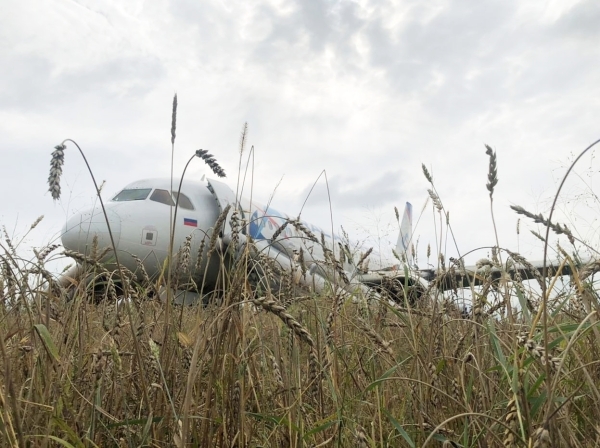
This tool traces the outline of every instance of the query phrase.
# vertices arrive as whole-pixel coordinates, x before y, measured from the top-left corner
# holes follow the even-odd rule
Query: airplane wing
[[[541,282],[544,274],[543,261],[528,262],[524,260],[520,262],[516,262],[511,258],[505,265],[505,269],[502,269],[489,263],[479,264],[476,266],[467,266],[463,267],[455,266],[445,270],[428,269],[419,271],[421,277],[430,282],[435,282],[438,289],[447,290],[458,288],[467,288],[471,286],[478,286],[490,281],[496,281],[507,275],[510,280],[526,280],[537,279]],[[547,261],[546,266],[546,276],[551,277],[558,275],[572,275],[573,271],[572,265],[568,262],[558,263],[555,261]],[[591,265],[589,261],[586,263],[579,263],[576,267],[576,269]],[[600,270],[595,266],[594,271]]]
[[[403,300],[406,291],[411,302],[416,303],[421,295],[431,288],[441,291],[466,288],[483,285],[492,282],[497,282],[503,278],[515,281],[537,279],[540,283],[544,281],[544,269],[542,261],[529,262],[517,256],[518,262],[511,258],[505,264],[505,269],[501,269],[490,262],[465,267],[453,266],[448,269],[420,269],[411,268],[407,265],[396,268],[369,272],[358,276],[358,280],[380,292],[384,291],[392,298],[396,300]],[[547,261],[546,266],[546,277],[573,275],[573,265],[566,262]],[[594,260],[576,263],[575,269],[579,274],[581,280],[600,270],[600,261]]]

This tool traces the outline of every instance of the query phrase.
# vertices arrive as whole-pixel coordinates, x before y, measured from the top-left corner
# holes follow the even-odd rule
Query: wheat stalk
[[[222,168],[218,163],[212,154],[211,154],[206,150],[200,149],[196,151],[195,155],[200,158],[210,167],[214,174],[221,178],[226,177],[225,171]]]
[[[486,185],[486,187],[489,192],[491,199],[494,192],[494,189],[498,182],[497,171],[497,159],[496,152],[492,150],[492,148],[486,144],[486,153],[489,157],[488,176],[488,182]]]
[[[52,156],[50,164],[50,173],[48,178],[49,190],[51,193],[53,199],[56,200],[60,199],[61,191],[60,180],[62,173],[62,167],[64,164],[64,159],[66,146],[63,142],[59,145],[55,146],[55,151],[52,152],[51,156]]]
[[[553,223],[549,220],[545,219],[541,213],[537,214],[537,215],[527,211],[523,207],[519,206],[511,205],[510,208],[514,210],[518,214],[520,214],[534,220],[535,223],[540,223],[547,227],[551,229],[557,234],[565,234],[568,238],[571,243],[574,244],[575,238],[568,227],[565,225],[561,225],[557,223]],[[545,238],[541,237],[541,235],[534,233],[534,234],[544,241],[545,241]]]

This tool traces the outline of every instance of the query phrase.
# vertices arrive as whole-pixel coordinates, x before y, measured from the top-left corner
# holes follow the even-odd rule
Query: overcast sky
[[[92,204],[94,194],[82,160],[72,145],[67,146],[62,200],[55,204],[45,190],[51,151],[66,137],[80,143],[99,181],[106,180],[106,199],[137,178],[169,176],[171,104],[174,91],[179,97],[175,166],[178,173],[195,149],[209,149],[228,173],[231,186],[236,184],[240,131],[245,121],[249,125],[248,147],[255,145],[254,198],[266,202],[280,180],[272,204],[291,215],[297,214],[313,182],[324,169],[328,178],[335,227],[342,225],[355,238],[396,239],[393,207],[412,201],[416,222],[427,196],[428,184],[421,170],[422,162],[429,168],[450,220],[461,253],[495,243],[486,187],[488,163],[484,142],[497,150],[499,179],[494,205],[501,246],[541,259],[541,243],[528,233],[537,226],[522,219],[520,239],[516,234],[517,215],[508,208],[512,203],[546,215],[559,182],[573,157],[600,136],[600,2],[571,0],[393,1],[282,1],[142,1],[4,0],[0,20],[0,187],[0,220],[11,236],[21,237],[39,214],[46,217],[24,244],[40,246],[57,237],[66,218]],[[595,216],[600,208],[593,192],[597,162],[585,156],[566,188],[557,219],[580,231],[585,239],[597,238]],[[302,215],[323,227],[330,226],[326,186],[319,181]],[[436,243],[430,202],[414,232],[419,236],[421,259],[428,243]],[[188,176],[199,178],[209,172],[199,159],[192,164]],[[471,263],[487,254],[481,250],[466,259]],[[452,244],[447,255],[457,255]]]

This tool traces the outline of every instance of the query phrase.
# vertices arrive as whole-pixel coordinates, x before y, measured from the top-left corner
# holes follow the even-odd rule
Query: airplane
[[[254,277],[262,288],[282,288],[286,274],[293,282],[309,291],[321,292],[333,287],[349,296],[358,291],[376,296],[384,295],[401,304],[409,295],[412,303],[434,284],[441,291],[483,284],[491,277],[496,280],[507,273],[513,278],[530,279],[542,272],[541,262],[533,266],[514,262],[502,272],[498,267],[464,267],[459,264],[453,269],[420,269],[415,266],[411,252],[412,236],[412,206],[407,201],[395,249],[396,263],[384,266],[378,255],[370,250],[358,255],[351,253],[350,242],[317,226],[290,216],[271,207],[246,198],[239,198],[225,182],[204,178],[200,181],[183,179],[179,192],[172,187],[179,184],[179,179],[153,178],[131,182],[105,204],[106,214],[98,207],[78,213],[69,219],[62,230],[62,243],[65,249],[88,256],[99,248],[111,247],[108,222],[120,264],[136,275],[138,280],[144,278],[143,270],[152,279],[164,278],[170,249],[174,261],[186,246],[189,256],[188,269],[176,269],[173,296],[176,303],[190,304],[205,301],[208,294],[222,287],[223,271],[229,269],[246,254],[250,258]],[[85,270],[79,263],[63,275],[60,284],[67,285]],[[116,270],[115,255],[109,253],[101,261],[107,270]],[[268,260],[277,272],[267,280],[264,265],[257,260]],[[561,267],[561,275],[570,274],[570,266]],[[167,298],[163,287],[160,298]]]

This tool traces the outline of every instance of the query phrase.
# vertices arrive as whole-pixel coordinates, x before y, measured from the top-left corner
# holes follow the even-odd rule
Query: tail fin
[[[402,220],[400,226],[400,230],[396,246],[396,253],[400,255],[404,254],[408,264],[412,266],[413,262],[412,251],[410,250],[410,246],[412,242],[412,205],[407,201],[405,208]]]

